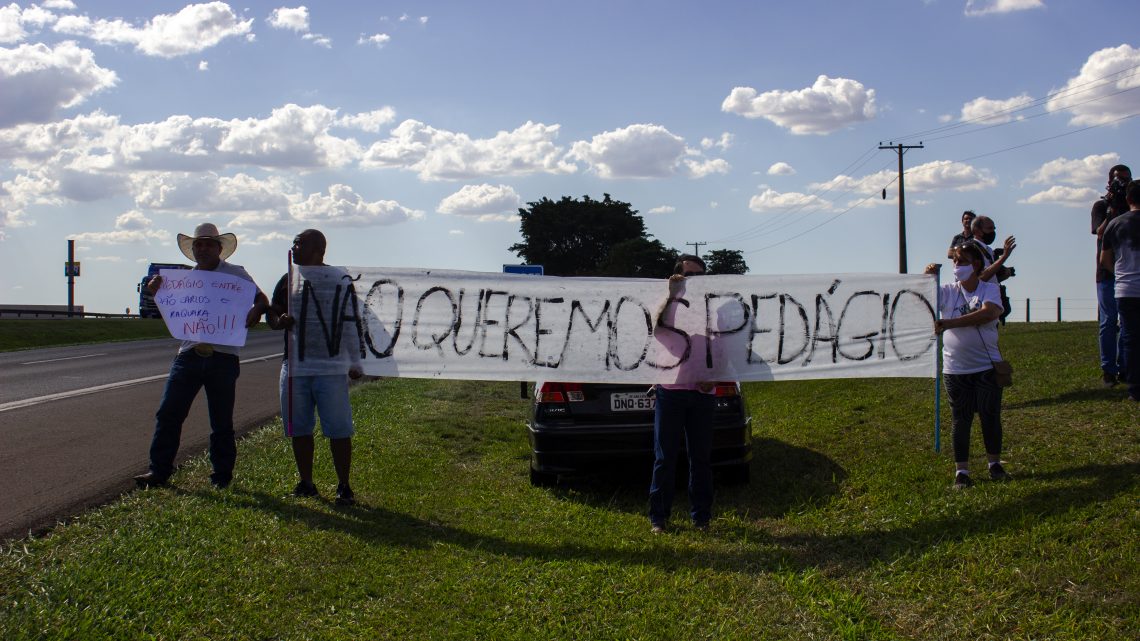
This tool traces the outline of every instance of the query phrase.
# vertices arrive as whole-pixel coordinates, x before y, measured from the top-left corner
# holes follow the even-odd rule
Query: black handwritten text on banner
[[[359,361],[367,374],[424,378],[662,383],[721,380],[766,380],[874,377],[934,377],[937,342],[933,333],[935,284],[933,276],[868,274],[691,277],[671,299],[667,280],[545,277],[492,273],[352,267],[300,267],[290,283],[290,311],[297,319],[292,360],[296,375],[344,371],[346,360]]]

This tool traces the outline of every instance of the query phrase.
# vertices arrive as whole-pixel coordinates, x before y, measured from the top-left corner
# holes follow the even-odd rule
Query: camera
[[[1119,178],[1114,178],[1108,186],[1108,194],[1115,199],[1123,199],[1125,196],[1127,186],[1125,181],[1124,181]]]

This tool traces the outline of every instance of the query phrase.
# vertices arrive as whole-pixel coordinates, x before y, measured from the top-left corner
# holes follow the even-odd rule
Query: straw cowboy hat
[[[177,242],[180,249],[187,258],[194,260],[192,249],[193,242],[200,238],[207,238],[219,242],[221,246],[220,258],[224,260],[233,254],[237,247],[237,239],[235,234],[231,233],[221,234],[216,226],[211,223],[202,223],[195,228],[192,237],[179,233],[177,237]]]

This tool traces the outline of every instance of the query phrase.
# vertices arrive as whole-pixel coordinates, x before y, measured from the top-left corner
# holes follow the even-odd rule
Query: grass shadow
[[[1069,404],[1075,402],[1088,402],[1121,401],[1127,394],[1126,387],[1112,388],[1080,389],[1056,395],[1003,404],[1003,409],[1008,410],[1038,407],[1046,407]]]

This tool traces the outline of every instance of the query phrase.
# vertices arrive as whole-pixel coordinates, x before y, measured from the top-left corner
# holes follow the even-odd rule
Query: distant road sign
[[[71,262],[69,263],[65,262],[65,277],[72,277],[70,276],[79,277],[80,275],[80,267],[81,263],[77,261],[78,262]]]
[[[503,264],[503,273],[506,273],[536,275],[544,275],[543,265],[535,265],[517,264],[513,265],[507,264]]]

